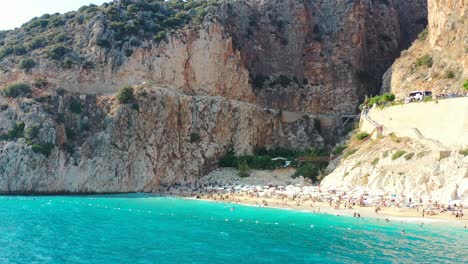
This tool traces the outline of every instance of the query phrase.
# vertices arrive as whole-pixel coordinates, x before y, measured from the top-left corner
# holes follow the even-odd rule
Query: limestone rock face
[[[336,0],[318,1],[272,0],[268,1],[234,2],[225,6],[222,22],[233,37],[233,41],[240,50],[243,60],[251,75],[258,104],[290,111],[309,112],[324,114],[354,113],[365,94],[379,87],[381,77],[397,56],[401,48],[407,46],[426,25],[427,1],[344,1]],[[289,84],[281,85],[274,81],[285,78],[290,80]]]
[[[159,186],[190,181],[216,167],[217,159],[231,147],[238,153],[250,152],[256,146],[301,148],[324,145],[324,139],[335,138],[341,114],[353,114],[366,94],[377,92],[383,74],[398,55],[426,24],[425,15],[427,4],[424,0],[362,0],[358,1],[324,0],[307,1],[293,0],[224,0],[212,7],[217,11],[205,16],[200,24],[190,24],[173,31],[166,30],[167,38],[157,41],[152,37],[129,41],[103,45],[102,40],[114,33],[103,12],[97,12],[79,23],[73,18],[54,28],[46,28],[37,36],[60,42],[60,32],[66,37],[73,63],[51,59],[48,54],[55,45],[19,52],[0,59],[0,87],[16,82],[37,83],[29,99],[9,99],[0,97],[0,134],[7,133],[16,123],[25,122],[25,131],[39,131],[33,139],[20,137],[0,142],[0,192],[118,192],[155,190]],[[134,105],[118,105],[112,96],[124,85],[143,86]],[[16,45],[18,39],[27,39],[29,28],[0,33],[0,45]],[[33,151],[34,142],[55,145],[49,157]],[[26,58],[32,58],[36,64],[31,70],[20,69],[20,62]],[[302,117],[290,122],[281,119],[281,113],[289,111]],[[318,116],[320,120],[320,136],[318,130]],[[70,18],[78,13],[64,15]]]
[[[429,23],[426,36],[422,35],[407,51],[403,51],[400,58],[392,65],[391,90],[399,97],[405,97],[411,90],[431,90],[434,94],[445,93],[464,93],[463,87],[463,83],[468,77],[468,48],[467,44],[468,32],[468,2],[464,0],[430,0],[428,3],[428,19]]]
[[[19,69],[10,69],[10,65],[5,63],[0,66],[4,70],[0,72],[0,84],[5,84],[11,82],[33,80],[37,78],[46,78],[51,86],[60,87],[72,92],[94,94],[107,94],[114,93],[120,88],[126,85],[137,85],[143,82],[167,85],[177,90],[192,94],[224,96],[222,97],[246,101],[252,101],[252,94],[249,84],[249,78],[248,71],[240,64],[240,54],[232,48],[231,38],[225,37],[222,28],[219,24],[206,24],[204,28],[199,30],[188,29],[172,34],[168,42],[152,43],[145,43],[128,57],[113,50],[106,50],[96,45],[96,38],[101,27],[97,23],[91,28],[82,29],[77,32],[76,47],[85,46],[80,50],[87,55],[95,64],[92,69],[85,69],[81,66],[74,66],[69,69],[64,69],[55,62],[48,60],[41,61],[39,66],[30,73]]]
[[[427,147],[418,142],[407,139],[399,139],[395,142],[389,136],[375,141],[367,142],[358,147],[354,147],[358,151],[346,158],[342,158],[339,164],[333,172],[324,178],[321,185],[327,188],[338,188],[342,186],[361,186],[367,188],[372,194],[385,193],[391,195],[403,195],[409,198],[437,201],[446,203],[452,200],[464,200],[468,202],[468,193],[466,183],[468,176],[468,157],[459,154],[458,150],[451,153],[448,157],[440,159]],[[399,150],[406,151],[401,157],[395,158],[394,154]]]
[[[323,141],[314,127],[314,120],[306,116],[292,123],[283,123],[279,112],[258,107],[254,105],[220,97],[202,96],[188,96],[169,89],[152,89],[146,88],[147,95],[137,97],[138,109],[131,105],[117,105],[105,97],[91,97],[80,101],[86,104],[81,114],[66,113],[59,122],[55,119],[60,116],[61,106],[66,109],[70,101],[78,99],[66,96],[53,96],[48,103],[39,103],[26,99],[0,113],[3,129],[8,131],[14,123],[24,122],[27,129],[34,126],[39,129],[37,140],[44,143],[53,143],[55,147],[49,157],[33,151],[24,138],[0,142],[0,192],[6,193],[43,192],[47,193],[64,192],[120,192],[155,191],[159,186],[192,181],[215,167],[220,156],[231,146],[237,153],[249,153],[256,147],[265,147],[281,146],[288,147],[321,146]],[[50,112],[44,112],[44,108],[48,108]]]
[[[239,0],[219,3],[216,13],[219,17],[205,20],[200,26],[186,28],[170,33],[167,39],[159,42],[144,40],[135,48],[126,43],[120,49],[102,47],[97,44],[99,40],[110,34],[102,17],[96,16],[83,25],[73,24],[63,26],[72,41],[71,49],[82,57],[82,63],[64,68],[62,64],[44,57],[45,52],[35,51],[30,54],[39,64],[27,73],[17,68],[21,58],[12,57],[4,58],[0,64],[0,85],[21,81],[29,81],[39,78],[47,78],[52,87],[60,87],[73,92],[96,94],[109,94],[115,92],[124,85],[136,85],[143,82],[164,85],[191,94],[218,96],[254,103],[265,107],[298,112],[309,112],[317,114],[330,114],[355,113],[365,94],[372,92],[380,85],[380,78],[400,52],[426,23],[425,18],[426,2],[422,0],[414,1],[395,0],[383,1],[366,0],[360,1],[346,1],[338,0],[316,1],[280,0],[254,1]],[[24,32],[6,32],[4,39],[9,40]],[[259,77],[265,77],[265,84],[259,88],[256,84]]]

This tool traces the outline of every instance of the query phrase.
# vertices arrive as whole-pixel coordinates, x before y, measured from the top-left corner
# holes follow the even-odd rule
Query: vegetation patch
[[[305,162],[299,166],[296,171],[293,177],[297,177],[302,176],[306,178],[308,178],[314,181],[319,181],[320,179],[320,174],[322,169],[324,169],[323,165],[319,164],[315,162]]]
[[[416,66],[419,67],[423,66],[432,67],[433,63],[433,57],[428,54],[426,54],[418,58],[416,62]]]
[[[383,106],[390,103],[390,104],[394,102],[395,98],[395,95],[391,93],[386,93],[382,95],[378,95],[370,98],[366,96],[366,97],[363,104],[360,106],[361,110],[364,106],[367,106],[367,108],[371,108],[375,105],[379,106]]]
[[[419,152],[417,155],[417,158],[421,158],[427,155],[429,153],[426,151],[421,151],[423,152]]]
[[[82,112],[82,106],[80,102],[74,99],[72,99],[70,103],[70,111],[76,114],[81,114]]]
[[[391,132],[393,133],[390,133],[390,136],[392,140],[393,141],[397,143],[401,143],[402,141],[402,139],[396,136],[395,133]]]
[[[1,134],[0,136],[0,140],[6,140],[10,141],[14,140],[18,138],[24,137],[24,132],[25,124],[23,123],[16,123],[14,127],[5,134]]]
[[[446,72],[445,70],[444,77],[448,79],[453,79],[455,76],[455,72],[451,70],[447,70]]]
[[[402,150],[397,150],[392,156],[392,160],[395,160],[401,157],[407,153],[406,151]]]
[[[55,146],[54,145],[50,143],[45,143],[47,144],[32,144],[31,147],[32,151],[36,153],[39,153],[45,155],[46,157],[50,156],[51,153]]]
[[[33,68],[36,66],[36,62],[32,59],[31,58],[27,58],[22,60],[21,59],[20,65],[20,69],[22,69],[28,72]]]
[[[353,167],[352,170],[353,170],[358,167],[362,164],[362,161],[357,162]]]
[[[197,133],[190,133],[190,142],[192,143],[196,143],[200,141],[201,139],[200,135]]]
[[[418,35],[418,39],[422,41],[425,41],[427,39],[429,32],[428,27],[427,27]]]
[[[117,98],[120,104],[127,104],[133,102],[135,99],[134,95],[134,91],[133,87],[129,86],[126,86],[122,88],[118,91]]]
[[[239,177],[245,178],[250,176],[250,169],[246,160],[241,160],[237,168],[238,168],[238,173]]]
[[[468,148],[466,148],[461,150],[460,149],[459,154],[464,156],[468,156]]]
[[[349,149],[345,151],[343,157],[345,159],[350,156],[357,152],[357,149]]]
[[[468,79],[466,79],[463,84],[463,88],[468,91]]]
[[[39,88],[39,89],[47,87],[48,85],[49,84],[47,80],[43,78],[38,78],[34,80],[34,87]]]
[[[369,137],[370,135],[369,133],[365,132],[361,132],[357,134],[356,133],[355,138],[360,141],[361,141]]]
[[[30,85],[25,83],[14,83],[16,84],[11,84],[3,88],[3,92],[6,97],[13,97],[11,98],[23,97],[32,92]]]
[[[75,138],[76,134],[74,130],[70,128],[65,128],[65,132],[66,132],[67,139],[72,140]]]
[[[386,151],[384,152],[382,157],[385,158],[387,158],[389,154],[389,151]]]
[[[332,154],[335,156],[341,155],[343,152],[348,146],[346,145],[340,145],[338,146],[333,150]]]
[[[140,45],[141,40],[151,40],[157,42],[165,40],[171,32],[189,25],[194,26],[200,25],[210,13],[213,18],[216,13],[217,0],[172,0],[168,1],[156,0],[140,0],[136,1],[122,0],[120,1],[110,1],[100,6],[92,4],[81,7],[78,11],[61,14],[57,13],[52,15],[46,14],[32,19],[14,32],[13,38],[9,39],[0,50],[0,60],[11,55],[21,56],[38,49],[45,49],[46,56],[52,59],[60,61],[67,57],[80,62],[83,57],[67,47],[72,46],[74,35],[67,29],[76,28],[80,25],[92,27],[91,23],[97,22],[93,18],[100,17],[96,19],[105,26],[96,39],[96,45],[108,49],[119,49],[127,56],[131,55],[131,47]]]
[[[47,52],[47,56],[52,59],[55,60],[62,60],[64,56],[70,52],[72,51],[68,48],[62,45],[57,45],[50,47],[50,48]]]
[[[371,163],[371,165],[376,166],[378,164],[379,160],[379,158],[375,158]]]
[[[301,176],[314,180],[318,180],[319,172],[325,168],[329,163],[326,161],[307,161],[307,158],[311,158],[328,156],[324,151],[316,149],[299,150],[283,148],[277,148],[269,150],[265,148],[258,148],[254,150],[253,155],[243,155],[237,156],[233,151],[229,151],[221,157],[218,163],[220,167],[234,167],[239,168],[241,162],[245,161],[249,168],[261,170],[271,170],[283,167],[287,160],[291,162],[290,166],[297,169],[294,177]],[[299,162],[297,158],[304,158],[304,161]]]
[[[411,160],[413,158],[414,154],[413,152],[407,154],[403,157],[407,160]]]
[[[37,138],[39,134],[39,127],[34,125],[27,128],[24,134],[27,139],[32,140]]]

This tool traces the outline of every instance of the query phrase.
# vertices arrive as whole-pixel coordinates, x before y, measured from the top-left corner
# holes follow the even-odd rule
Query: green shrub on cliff
[[[433,63],[433,57],[428,54],[426,54],[418,58],[416,62],[416,66],[420,67],[423,66],[432,67]]]
[[[250,175],[250,169],[246,161],[247,160],[242,160],[239,162],[238,169],[238,173],[239,177],[249,177]]]
[[[10,97],[15,98],[25,96],[30,93],[32,92],[31,88],[29,84],[21,83],[14,83],[16,84],[11,84],[3,88],[3,92],[6,97]]]
[[[42,154],[48,157],[51,153],[55,146],[54,145],[50,143],[45,143],[47,144],[32,144],[31,147],[33,152]]]
[[[23,59],[20,63],[20,69],[24,69],[27,72],[32,69],[32,68],[36,66],[36,62],[33,59],[29,58],[25,58],[27,59]]]
[[[37,138],[39,134],[39,127],[37,126],[30,126],[27,130],[26,128],[26,132],[24,133],[26,138],[30,140],[33,140]]]
[[[333,153],[334,156],[337,156],[342,154],[344,150],[349,146],[346,145],[339,145],[341,146],[337,146],[332,153]]]
[[[345,159],[357,152],[357,149],[349,149],[345,151],[343,157]]]
[[[460,149],[459,154],[464,156],[468,156],[468,148],[466,148],[461,150]]]
[[[200,141],[201,139],[200,134],[198,133],[190,133],[190,142],[192,143],[196,143]]]
[[[361,141],[369,137],[370,136],[369,133],[365,132],[361,132],[355,135],[355,137],[356,139]]]
[[[466,79],[463,84],[463,88],[468,91],[468,79]]]
[[[1,134],[0,136],[0,140],[10,140],[8,141],[14,140],[18,138],[24,137],[24,132],[25,124],[23,123],[16,123],[14,127],[5,134]]]
[[[392,156],[392,160],[395,160],[401,157],[407,153],[407,152],[403,150],[399,150],[395,152]]]
[[[429,32],[428,27],[427,27],[418,35],[418,39],[422,41],[425,41],[427,39]]]
[[[222,156],[219,160],[218,165],[221,167],[237,167],[238,163],[237,158],[233,151],[228,151],[227,153]]]
[[[371,98],[366,98],[364,102],[364,104],[367,104],[368,108],[372,108],[375,105],[380,106],[384,106],[385,104],[394,102],[395,98],[395,95],[391,93],[386,93],[382,95],[378,95]]]
[[[118,91],[117,98],[120,104],[127,104],[133,102],[135,98],[134,97],[134,91],[133,87],[129,86],[126,86],[122,88]]]
[[[70,111],[76,114],[78,114],[82,113],[82,106],[80,102],[74,99],[72,99],[70,103]]]
[[[311,180],[315,181],[319,180],[317,178],[320,174],[321,167],[315,162],[302,162],[297,169],[293,177],[297,177],[302,176]]]
[[[413,158],[414,154],[413,152],[407,154],[403,157],[407,160],[409,160]]]
[[[54,45],[56,46],[52,46],[47,52],[47,56],[52,59],[55,60],[62,60],[62,58],[68,53],[72,51],[68,48],[62,45]]]

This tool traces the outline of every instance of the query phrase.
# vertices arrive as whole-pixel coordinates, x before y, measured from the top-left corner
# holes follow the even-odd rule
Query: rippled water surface
[[[108,196],[0,197],[0,263],[214,263],[424,263],[468,263],[468,230],[441,225],[420,227],[416,224],[395,222],[385,223],[372,218],[361,219],[274,209],[267,209],[235,205],[235,211],[230,208],[234,205],[140,195]],[[406,234],[400,233],[404,227]]]

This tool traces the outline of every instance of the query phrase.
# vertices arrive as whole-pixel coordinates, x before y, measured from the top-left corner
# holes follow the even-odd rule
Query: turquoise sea
[[[108,196],[0,196],[0,263],[211,263],[235,264],[248,263],[468,263],[468,230],[444,225],[419,225],[415,223],[385,222],[373,218],[359,219],[351,217],[262,208],[144,195],[118,195]],[[399,233],[405,228],[405,234]]]

